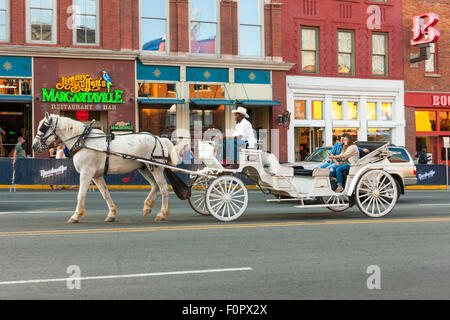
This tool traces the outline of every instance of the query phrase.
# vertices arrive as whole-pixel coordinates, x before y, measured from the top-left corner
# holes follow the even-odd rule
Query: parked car
[[[405,147],[390,145],[389,149],[393,154],[388,158],[385,169],[388,172],[394,177],[397,183],[400,194],[404,194],[405,188],[406,186],[415,185],[417,184],[416,169],[413,159]],[[294,163],[297,166],[302,166],[306,169],[312,169],[324,163],[328,160],[328,155],[332,147],[320,147],[308,156],[307,156],[304,161]],[[357,144],[364,148],[369,142],[358,142]]]

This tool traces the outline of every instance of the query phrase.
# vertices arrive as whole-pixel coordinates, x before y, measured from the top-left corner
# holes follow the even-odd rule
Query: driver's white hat
[[[232,113],[238,113],[242,114],[247,118],[249,118],[249,115],[247,113],[247,109],[242,107],[238,107],[237,109],[232,111]]]

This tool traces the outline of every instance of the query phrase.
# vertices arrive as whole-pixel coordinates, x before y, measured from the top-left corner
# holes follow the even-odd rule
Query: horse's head
[[[35,152],[39,153],[46,149],[48,149],[51,144],[55,142],[58,138],[56,132],[58,124],[59,116],[57,115],[49,115],[46,111],[44,119],[39,122],[37,135],[35,137],[33,141],[32,147]]]

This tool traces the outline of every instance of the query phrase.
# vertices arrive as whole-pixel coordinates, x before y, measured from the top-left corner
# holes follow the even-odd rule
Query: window
[[[157,98],[177,98],[176,91],[176,87],[174,83],[147,83],[140,82],[138,85],[138,97]]]
[[[381,106],[381,120],[385,121],[389,121],[392,120],[392,104],[390,103],[382,103]]]
[[[431,43],[430,50],[430,55],[429,59],[425,60],[425,71],[427,72],[434,73],[437,71],[436,60],[436,43]]]
[[[0,0],[0,42],[8,42],[9,40],[9,0]]]
[[[389,151],[393,152],[392,153],[392,156],[388,158],[390,162],[393,163],[409,162],[410,160],[410,158],[406,150],[402,148],[390,147],[389,146]]]
[[[315,120],[322,120],[323,118],[323,102],[321,101],[312,101],[312,119]]]
[[[164,52],[168,51],[167,38],[167,31],[168,27],[167,16],[167,0],[141,0],[141,50],[159,52]]]
[[[27,42],[50,43],[56,43],[56,0],[27,0],[27,20]]]
[[[176,128],[176,111],[172,109],[167,105],[153,105],[150,107],[140,107],[139,118],[140,116],[140,128],[139,128],[141,132],[149,132],[158,136],[165,137],[169,137]]]
[[[372,74],[378,76],[387,76],[388,72],[387,71],[388,64],[387,57],[388,37],[386,33],[372,33]]]
[[[239,55],[242,56],[261,57],[263,54],[262,35],[263,31],[262,12],[263,12],[261,0],[239,0]]]
[[[74,12],[75,16],[74,41],[75,44],[89,45],[93,44],[94,45],[98,44],[98,0],[74,0],[74,5],[75,7]]]
[[[436,112],[432,111],[415,111],[415,115],[416,131],[427,132],[435,131],[436,129]]]
[[[358,104],[355,102],[347,102],[347,120],[357,120],[358,112]]]
[[[319,43],[318,39],[319,35],[318,28],[302,27],[301,30],[301,71],[304,72],[316,73],[319,71],[318,66],[318,52]]]
[[[369,127],[367,134],[367,140],[370,141],[374,141],[391,142],[391,138],[392,130],[390,129],[370,129]]]
[[[304,120],[306,119],[306,101],[302,100],[298,101],[294,101],[295,115],[295,119]]]
[[[0,94],[3,95],[31,95],[31,79],[10,78],[3,78],[1,79],[0,80]]]
[[[197,84],[190,84],[189,87],[189,97],[193,99],[224,99],[225,97],[225,88],[223,85],[219,85]]]
[[[366,105],[366,114],[367,120],[377,120],[376,113],[376,102],[367,102]]]
[[[448,112],[440,112],[440,131],[450,131],[450,112],[446,111]]]
[[[218,43],[217,39],[218,29],[218,5],[217,0],[190,0],[190,53],[209,54],[216,54],[218,51]]]
[[[342,120],[342,102],[338,102],[334,101],[332,103],[332,119],[335,120]]]
[[[354,35],[353,31],[346,31],[340,30],[342,31],[338,31],[338,73],[343,74],[352,75],[354,72]]]

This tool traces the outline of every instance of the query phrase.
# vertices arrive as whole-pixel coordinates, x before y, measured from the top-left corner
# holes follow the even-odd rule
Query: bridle
[[[56,132],[59,118],[56,118],[55,126],[54,127],[52,126],[53,122],[53,118],[51,116],[48,121],[47,118],[40,126],[38,129],[38,134],[37,132],[36,138],[40,143],[43,150],[49,149],[53,147],[58,146],[47,145],[47,141],[51,136],[55,136],[55,141],[59,138]],[[52,129],[51,133],[47,135],[47,130]]]

